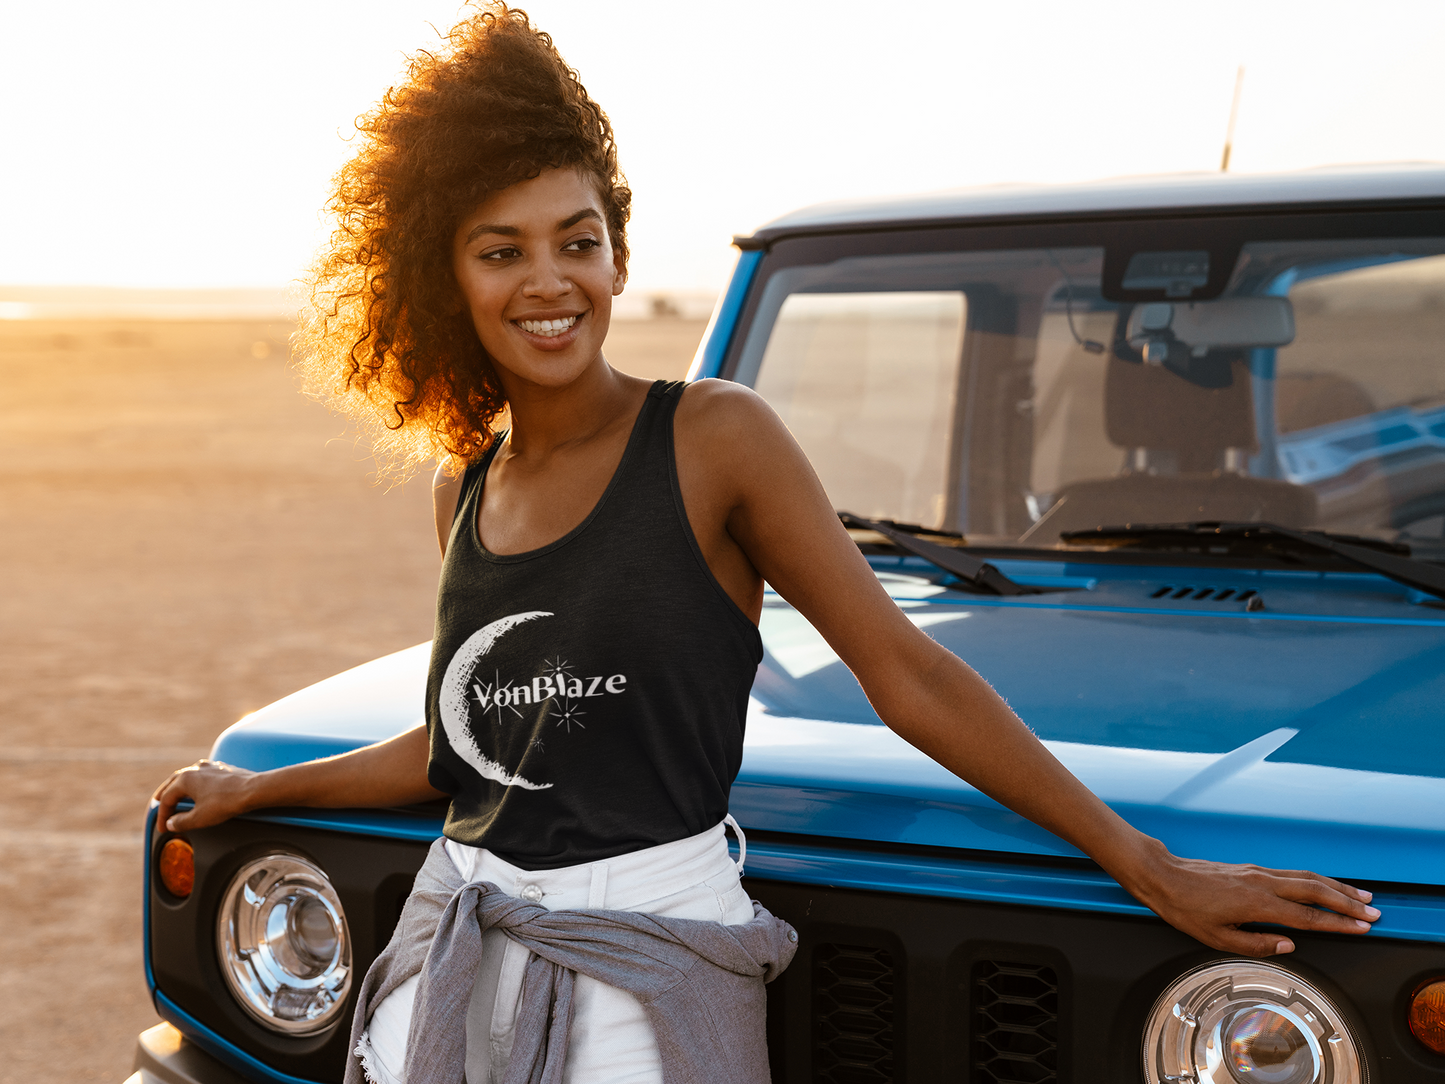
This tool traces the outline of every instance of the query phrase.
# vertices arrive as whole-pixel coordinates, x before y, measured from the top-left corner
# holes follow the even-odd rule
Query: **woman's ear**
[[[618,296],[623,292],[627,278],[627,272],[624,260],[620,253],[614,252],[614,280],[612,288],[612,296]]]

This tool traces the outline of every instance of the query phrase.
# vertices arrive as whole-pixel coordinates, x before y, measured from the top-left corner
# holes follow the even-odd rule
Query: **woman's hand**
[[[255,809],[291,806],[330,808],[399,806],[446,797],[427,780],[428,738],[424,724],[419,724],[391,739],[334,756],[257,773],[216,761],[204,760],[175,772],[155,791],[158,830],[183,831],[204,828]],[[193,809],[175,814],[176,804],[186,797],[195,802]]]
[[[151,800],[158,805],[156,829],[178,832],[209,827],[246,812],[255,806],[248,803],[248,783],[256,777],[256,773],[220,762],[203,759],[174,773],[156,789]],[[195,804],[191,810],[175,813],[177,803],[189,797]]]
[[[1239,928],[1246,923],[1268,923],[1316,932],[1364,934],[1381,913],[1369,905],[1373,894],[1308,871],[1290,871],[1179,858],[1155,840],[1148,840],[1150,855],[1141,880],[1124,885],[1133,895],[1171,925],[1213,948],[1252,957],[1262,957],[1294,951],[1294,942],[1274,932],[1249,932]]]

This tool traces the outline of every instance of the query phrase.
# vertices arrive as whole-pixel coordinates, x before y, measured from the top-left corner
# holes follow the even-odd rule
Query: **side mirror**
[[[1169,341],[1183,343],[1196,358],[1215,348],[1280,347],[1293,341],[1295,328],[1292,305],[1288,299],[1275,297],[1237,297],[1204,302],[1150,303],[1135,305],[1125,329],[1130,346],[1143,351],[1145,362],[1162,363]]]

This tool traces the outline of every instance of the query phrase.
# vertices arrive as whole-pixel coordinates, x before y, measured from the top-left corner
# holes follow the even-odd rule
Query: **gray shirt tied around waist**
[[[411,976],[420,974],[408,1036],[405,1068],[408,1084],[464,1084],[467,1012],[482,959],[482,931],[495,927],[533,953],[525,969],[512,1055],[502,1084],[562,1084],[576,973],[632,993],[641,1003],[657,1037],[664,1084],[766,1084],[770,1080],[764,1034],[766,997],[763,985],[784,971],[796,951],[797,932],[755,902],[753,920],[736,926],[617,910],[550,910],[506,894],[489,882],[465,882],[438,838],[420,872],[390,943],[370,968],[360,988],[344,1084],[366,1084],[357,1048],[374,1007]]]

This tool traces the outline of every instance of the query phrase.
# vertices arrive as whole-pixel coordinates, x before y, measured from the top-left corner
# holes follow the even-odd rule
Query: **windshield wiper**
[[[1422,591],[1445,599],[1445,569],[1411,556],[1408,547],[1373,539],[1335,535],[1320,531],[1299,531],[1267,523],[1200,522],[1179,524],[1131,525],[1062,532],[1060,538],[1068,544],[1111,543],[1134,548],[1204,550],[1222,547],[1234,552],[1245,550],[1268,556],[1298,557],[1302,551],[1310,554],[1327,553]]]
[[[1043,593],[1038,589],[1017,583],[989,563],[953,548],[926,541],[913,535],[914,531],[926,532],[926,528],[868,519],[841,510],[837,515],[846,527],[870,530],[882,535],[898,548],[928,561],[937,567],[963,579],[978,589],[1002,596],[1016,596]]]

